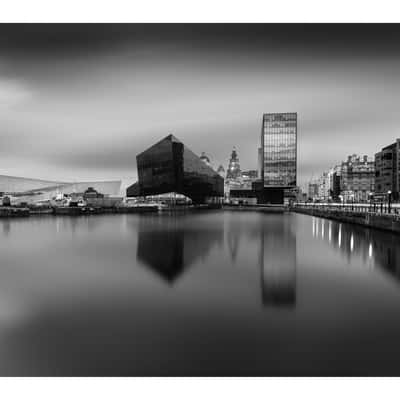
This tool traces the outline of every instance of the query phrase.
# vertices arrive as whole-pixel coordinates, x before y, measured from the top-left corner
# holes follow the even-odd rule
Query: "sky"
[[[221,164],[226,168],[233,146],[237,149],[242,169],[256,169],[263,112],[298,112],[298,184],[302,184],[355,153],[371,156],[400,136],[398,120],[400,101],[400,25],[362,24],[358,25],[284,24],[237,25],[109,24],[49,24],[13,25],[1,24],[0,29],[0,174],[65,181],[120,179],[131,183],[136,180],[136,155],[172,132],[195,153],[207,152],[215,169]]]

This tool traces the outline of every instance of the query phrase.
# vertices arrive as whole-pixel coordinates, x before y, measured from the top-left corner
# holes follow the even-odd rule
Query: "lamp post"
[[[343,195],[339,195],[338,197],[339,197],[341,205],[342,205],[342,210],[344,205],[344,200]]]
[[[390,215],[391,211],[391,195],[392,193],[390,189],[387,193],[388,193],[388,212]]]
[[[354,211],[354,194],[351,194],[352,204],[352,211]]]
[[[373,193],[371,192],[369,192],[369,201],[370,205],[369,209],[370,207],[370,213],[372,209],[372,199]]]

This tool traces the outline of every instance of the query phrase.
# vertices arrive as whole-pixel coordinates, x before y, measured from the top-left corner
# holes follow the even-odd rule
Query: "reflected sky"
[[[248,213],[215,211],[170,215],[115,215],[71,217],[34,217],[27,219],[0,220],[0,375],[90,375],[122,376],[140,375],[399,375],[398,359],[400,326],[400,279],[398,235],[298,214],[270,215],[254,212]]]

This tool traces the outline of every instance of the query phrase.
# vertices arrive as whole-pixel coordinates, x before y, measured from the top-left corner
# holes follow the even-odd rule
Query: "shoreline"
[[[323,218],[329,219],[341,222],[359,225],[369,228],[388,231],[396,234],[400,234],[400,215],[394,214],[386,214],[371,212],[351,211],[335,210],[311,208],[299,207],[291,207],[292,212]]]
[[[387,231],[400,235],[400,215],[368,212],[362,211],[334,210],[314,208],[308,208],[296,206],[291,207],[275,205],[217,205],[202,205],[180,206],[160,208],[158,205],[153,205],[126,207],[106,208],[80,207],[63,207],[40,209],[32,209],[25,207],[0,207],[0,219],[52,216],[79,216],[121,214],[176,214],[188,212],[209,211],[221,210],[222,211],[245,212],[256,212],[268,214],[283,214],[287,212],[291,212],[329,219],[341,222],[358,225],[369,228]]]
[[[37,209],[26,207],[15,207],[11,206],[5,207],[0,207],[0,218],[17,218],[33,216],[69,216],[92,215],[117,214],[129,214],[133,213],[137,214],[150,213],[174,213],[217,210],[251,212],[276,213],[283,213],[289,209],[285,206],[267,205],[228,205],[202,204],[198,205],[165,207],[161,207],[154,205],[108,208],[82,207],[55,207],[51,208]]]

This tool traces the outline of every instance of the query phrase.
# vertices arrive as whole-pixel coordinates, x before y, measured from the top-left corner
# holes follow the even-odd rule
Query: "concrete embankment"
[[[229,205],[213,204],[191,205],[161,206],[155,205],[150,205],[122,207],[72,207],[68,206],[50,207],[33,207],[29,208],[13,207],[0,207],[0,217],[19,217],[33,215],[56,215],[75,216],[84,215],[107,214],[145,213],[160,212],[165,213],[188,212],[215,210],[242,211],[253,211],[267,213],[282,213],[289,210],[286,206],[272,205]]]
[[[71,216],[82,215],[105,214],[114,214],[137,213],[157,212],[159,207],[150,205],[149,206],[131,207],[100,208],[78,207],[33,208],[11,207],[0,207],[0,218],[19,217],[28,217],[31,215],[39,216],[46,215],[64,215]]]
[[[25,217],[30,215],[30,212],[28,208],[10,207],[0,207],[0,217]]]
[[[224,205],[223,208],[224,210],[233,211],[254,211],[268,213],[282,213],[285,211],[287,211],[287,207],[278,205],[275,206],[271,205]]]
[[[53,214],[58,215],[65,215],[69,216],[82,215],[105,214],[111,214],[134,213],[138,213],[157,212],[159,207],[148,205],[150,206],[126,207],[104,208],[78,207],[57,207],[53,208]]]
[[[347,211],[332,209],[323,209],[299,207],[292,207],[291,211],[314,216],[336,220],[341,222],[352,223],[365,226],[371,228],[381,229],[398,233],[400,233],[400,215],[392,214],[386,214],[369,212]]]

